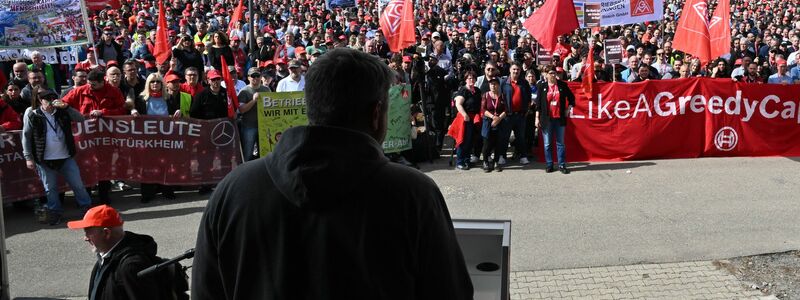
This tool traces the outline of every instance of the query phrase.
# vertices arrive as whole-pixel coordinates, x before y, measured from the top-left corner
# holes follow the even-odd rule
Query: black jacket
[[[562,126],[566,126],[567,120],[568,106],[575,106],[575,96],[569,88],[566,82],[559,80],[557,82],[557,86],[559,90],[559,105],[560,115],[559,122]],[[536,109],[539,113],[539,117],[540,123],[543,128],[547,126],[551,119],[549,115],[549,103],[547,103],[547,95],[549,88],[549,86],[545,80],[543,83],[539,84],[537,91],[537,96],[535,101]]]
[[[110,252],[110,256],[106,258],[101,267],[99,259],[91,273],[88,300],[115,300],[138,299],[146,300],[159,299],[159,284],[156,276],[137,277],[138,272],[156,263],[155,258],[157,251],[157,245],[152,237],[126,231],[124,237],[116,247]]]
[[[444,199],[435,183],[417,170],[387,162],[377,141],[363,133],[341,128],[318,126],[299,126],[285,131],[274,152],[263,158],[248,162],[237,168],[220,183],[208,203],[199,228],[192,277],[192,299],[472,299],[472,286]]]
[[[227,118],[227,93],[225,88],[220,88],[219,92],[215,95],[209,87],[197,94],[192,102],[190,109],[190,117],[194,118],[207,120],[219,118]]]

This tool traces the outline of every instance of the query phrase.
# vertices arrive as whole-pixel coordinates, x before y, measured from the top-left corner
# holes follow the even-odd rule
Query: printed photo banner
[[[580,28],[590,28],[598,26],[608,26],[640,23],[650,21],[657,21],[662,19],[664,6],[663,0],[573,0],[579,19]]]
[[[395,153],[411,149],[411,123],[410,104],[411,86],[406,84],[392,86],[389,91],[389,106],[387,134],[382,146],[385,153]]]
[[[87,20],[82,5],[82,0],[1,0],[0,5],[0,49],[15,49],[48,48],[63,46],[77,45],[89,43]]]
[[[672,158],[686,158],[724,156],[800,156],[800,92],[800,85],[747,84],[733,82],[729,79],[688,78],[684,79],[647,81],[639,83],[600,83],[595,86],[598,92],[590,102],[581,91],[580,83],[570,84],[576,97],[576,106],[571,113],[566,132],[567,161],[615,161]]]
[[[92,119],[72,124],[75,137],[76,157],[84,184],[90,186],[102,180],[125,180],[133,182],[156,183],[171,185],[188,185],[211,184],[218,182],[240,163],[241,155],[238,131],[230,120],[223,119],[211,120],[179,119],[151,116],[132,117],[122,116]],[[27,169],[22,150],[20,130],[0,134],[0,175],[4,201],[9,202],[43,196],[43,186],[35,171]]]

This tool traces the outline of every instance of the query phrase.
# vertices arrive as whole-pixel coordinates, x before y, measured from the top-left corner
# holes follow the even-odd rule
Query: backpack
[[[191,298],[188,294],[189,286],[187,271],[188,267],[183,267],[179,262],[175,262],[154,273],[151,273],[144,276],[156,276],[160,291],[159,293],[160,299],[167,300],[188,300]],[[168,261],[168,259],[157,256],[152,256],[153,265],[159,264]],[[122,257],[121,261],[132,255],[137,253],[130,253]]]

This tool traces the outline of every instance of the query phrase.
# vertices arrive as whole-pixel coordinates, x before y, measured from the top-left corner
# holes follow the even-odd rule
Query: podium
[[[498,220],[454,219],[453,223],[457,238],[464,257],[474,288],[474,300],[509,300],[510,255],[511,220]]]

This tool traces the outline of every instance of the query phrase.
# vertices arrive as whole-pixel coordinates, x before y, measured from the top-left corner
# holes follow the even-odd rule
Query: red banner
[[[95,11],[99,11],[105,9],[106,5],[110,5],[112,9],[117,9],[121,8],[121,2],[118,0],[87,0],[86,5],[90,12]]]
[[[82,180],[86,186],[93,185],[102,180],[125,180],[135,182],[183,185],[212,184],[219,181],[241,162],[241,156],[238,131],[232,122],[226,119],[209,120],[175,119],[164,117],[144,116],[138,117],[123,116],[92,119],[73,124],[77,154],[75,158],[80,168]],[[43,186],[35,171],[27,169],[22,150],[20,131],[0,133],[0,179],[4,201],[9,202],[43,196]]]
[[[729,79],[708,79],[693,78],[635,83],[601,83],[596,86],[595,100],[590,101],[580,92],[580,83],[570,84],[577,99],[566,131],[567,161],[579,161],[633,160],[665,158],[691,158],[705,156],[800,156],[800,117],[798,101],[800,85],[745,84],[733,82]]]

